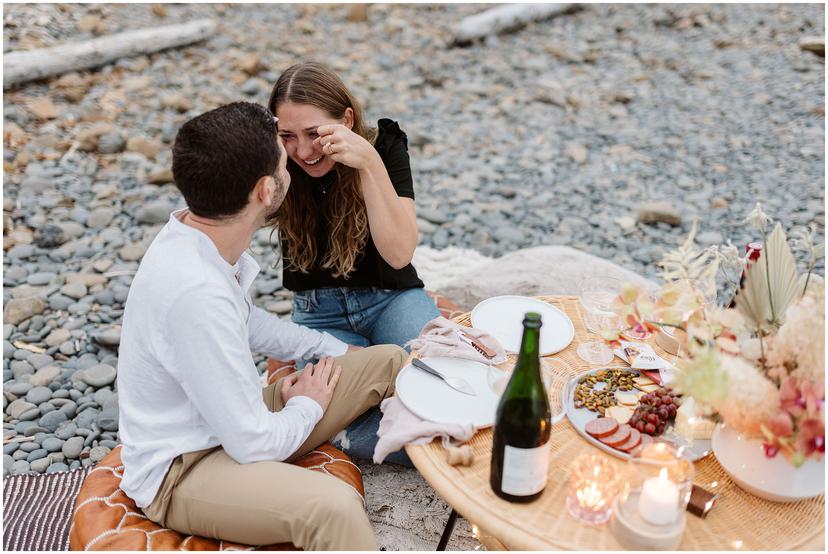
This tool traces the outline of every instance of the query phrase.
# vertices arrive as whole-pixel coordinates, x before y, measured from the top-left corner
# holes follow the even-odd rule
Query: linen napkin
[[[420,353],[420,357],[450,357],[467,359],[492,365],[502,363],[507,359],[505,350],[493,336],[481,330],[462,326],[439,315],[438,317],[426,323],[418,337],[405,344]],[[464,331],[495,352],[494,358],[489,359],[484,356],[470,344],[462,338],[460,331]]]
[[[444,448],[449,449],[472,438],[475,432],[473,425],[451,424],[436,423],[423,420],[405,407],[398,397],[394,396],[386,399],[381,403],[380,408],[383,414],[377,433],[379,439],[375,447],[373,462],[379,464],[390,454],[398,450],[407,444],[427,444],[436,437],[441,437]]]

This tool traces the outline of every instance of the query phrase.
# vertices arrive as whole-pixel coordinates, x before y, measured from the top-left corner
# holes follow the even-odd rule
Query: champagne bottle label
[[[526,449],[513,447],[506,445],[504,451],[501,489],[505,493],[516,496],[528,496],[539,492],[544,489],[547,479],[551,440],[543,445],[535,448]]]

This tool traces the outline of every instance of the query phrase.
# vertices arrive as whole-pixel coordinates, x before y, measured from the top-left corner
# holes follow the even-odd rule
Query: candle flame
[[[668,476],[667,468],[661,468],[659,475],[659,482],[663,484],[669,481]]]
[[[577,490],[576,495],[581,506],[595,510],[601,508],[607,503],[603,496],[602,492],[598,486],[598,484],[593,482],[587,487]]]

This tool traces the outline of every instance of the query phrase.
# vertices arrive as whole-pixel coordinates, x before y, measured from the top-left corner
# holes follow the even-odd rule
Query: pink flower
[[[777,455],[779,451],[779,447],[775,445],[767,443],[764,443],[763,445],[766,457],[769,458],[773,458]]]
[[[780,390],[780,406],[793,417],[797,417],[804,412],[806,405],[806,401],[798,387],[795,378],[787,378],[781,383]]]
[[[781,411],[767,421],[767,427],[775,437],[784,437],[791,436],[794,431],[794,425],[790,415],[786,411]]]
[[[823,455],[825,451],[825,431],[824,422],[820,419],[812,418],[807,419],[800,423],[799,429],[799,433],[796,440],[797,449],[808,456],[816,452]]]
[[[801,393],[804,399],[807,413],[809,417],[817,417],[821,412],[824,401],[824,383],[817,383],[810,381],[805,381],[801,386]]]

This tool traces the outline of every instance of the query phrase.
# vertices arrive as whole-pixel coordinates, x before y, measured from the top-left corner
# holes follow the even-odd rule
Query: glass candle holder
[[[664,443],[654,443],[641,451],[639,455],[630,458],[626,473],[626,480],[629,486],[620,499],[620,508],[628,519],[635,521],[642,520],[645,525],[659,527],[673,525],[682,520],[692,492],[692,482],[694,475],[694,468],[692,463],[681,456],[674,446]]]
[[[578,520],[594,524],[603,524],[610,518],[613,501],[626,488],[622,475],[615,463],[606,457],[594,454],[586,454],[577,458],[573,463],[570,469],[568,490],[566,501],[568,511]]]

